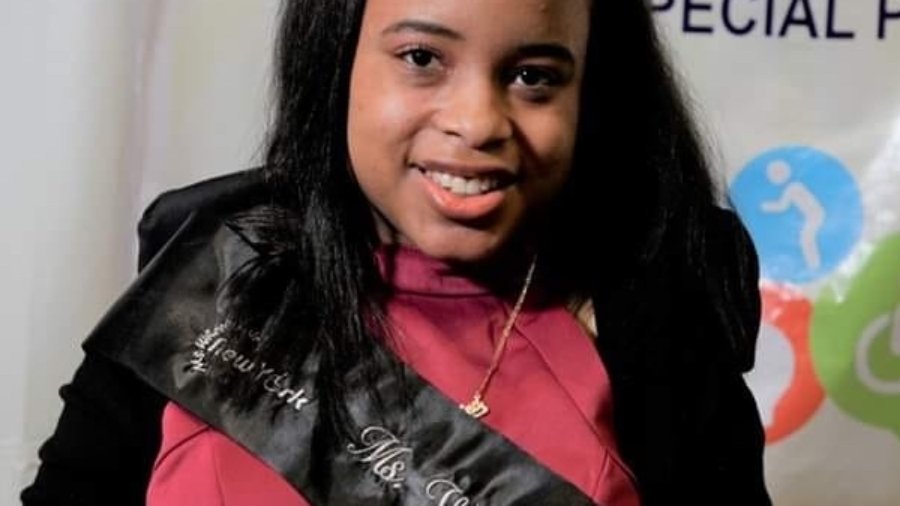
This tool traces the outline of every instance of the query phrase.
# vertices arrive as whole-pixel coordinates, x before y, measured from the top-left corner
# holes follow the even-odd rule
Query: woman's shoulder
[[[97,351],[116,360],[130,350],[150,348],[162,342],[174,342],[177,335],[192,336],[200,323],[215,325],[221,308],[223,290],[232,276],[258,255],[254,234],[240,228],[240,218],[264,208],[268,193],[261,172],[256,169],[208,180],[162,194],[146,209],[139,226],[141,247],[140,274],[95,327],[84,344],[85,351]],[[159,341],[153,337],[161,333],[171,335],[169,341]]]
[[[756,343],[761,317],[761,302],[759,286],[760,275],[758,255],[751,236],[737,213],[732,210],[718,207],[712,211],[706,239],[704,264],[706,272],[707,291],[713,296],[719,317],[727,332],[737,367],[744,372],[750,370],[754,364]]]
[[[208,221],[223,221],[233,214],[250,209],[265,202],[268,197],[262,168],[255,168],[200,181],[187,186],[166,191],[155,198],[144,211],[138,225],[138,232],[140,243],[139,268],[143,268],[190,218]]]
[[[757,262],[756,251],[751,237],[739,215],[733,209],[717,206],[711,206],[709,214],[708,227],[708,241],[713,245],[715,254],[729,256],[740,259],[744,263],[753,264]]]

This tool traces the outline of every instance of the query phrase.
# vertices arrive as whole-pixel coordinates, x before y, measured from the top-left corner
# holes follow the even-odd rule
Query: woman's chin
[[[477,263],[489,260],[500,250],[504,242],[503,238],[480,232],[473,232],[469,234],[461,234],[435,235],[419,238],[409,241],[409,245],[419,250],[423,253],[433,258],[450,263]]]
[[[469,247],[458,245],[451,247],[425,245],[425,246],[417,248],[428,256],[448,263],[477,263],[489,260],[495,253],[495,248],[477,247],[473,246]]]
[[[408,227],[403,228],[389,225],[387,220],[382,219],[377,221],[379,236],[384,244],[398,244],[415,249],[430,257],[450,263],[480,263],[496,257],[512,239],[514,227],[497,224],[483,224],[479,226],[439,221],[411,223]]]

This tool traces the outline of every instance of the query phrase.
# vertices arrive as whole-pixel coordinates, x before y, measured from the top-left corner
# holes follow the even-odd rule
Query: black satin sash
[[[382,408],[377,410],[362,388],[351,391],[345,400],[360,429],[356,438],[337,444],[323,444],[317,427],[318,409],[313,384],[317,361],[311,356],[300,371],[280,371],[232,349],[231,327],[217,308],[216,290],[224,278],[252,255],[252,251],[238,236],[219,223],[191,216],[96,328],[84,345],[88,351],[102,353],[127,366],[155,389],[228,436],[276,470],[311,503],[319,505],[371,505],[376,504],[457,506],[480,505],[594,505],[579,489],[540,464],[502,436],[467,415],[409,368],[403,368],[405,392],[412,402],[401,403],[397,375],[383,374],[376,385],[382,397]],[[249,411],[239,412],[214,392],[210,366],[231,366],[240,374],[250,375],[264,392],[264,401]]]

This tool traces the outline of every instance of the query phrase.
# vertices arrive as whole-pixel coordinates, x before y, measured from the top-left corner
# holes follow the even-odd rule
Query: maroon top
[[[484,397],[491,411],[481,420],[599,503],[610,506],[635,506],[640,503],[630,473],[618,456],[612,430],[612,403],[607,373],[590,337],[582,329],[574,317],[562,306],[539,307],[526,301],[513,329],[499,367]],[[393,334],[390,344],[398,355],[432,385],[456,403],[467,403],[484,377],[514,301],[496,297],[486,286],[453,272],[449,266],[408,247],[394,251],[391,285],[395,289],[386,307]],[[163,417],[163,441],[148,491],[148,504],[174,506],[204,504],[252,505],[295,506],[308,504],[285,481],[238,445],[170,403]]]

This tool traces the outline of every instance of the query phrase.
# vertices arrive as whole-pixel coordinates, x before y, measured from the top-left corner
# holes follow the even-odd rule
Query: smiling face
[[[431,256],[451,261],[477,261],[494,255],[518,229],[549,203],[565,183],[570,170],[576,134],[580,90],[588,34],[589,0],[369,0],[366,5],[351,78],[348,123],[349,154],[354,174],[372,206],[381,240],[411,245]]]

